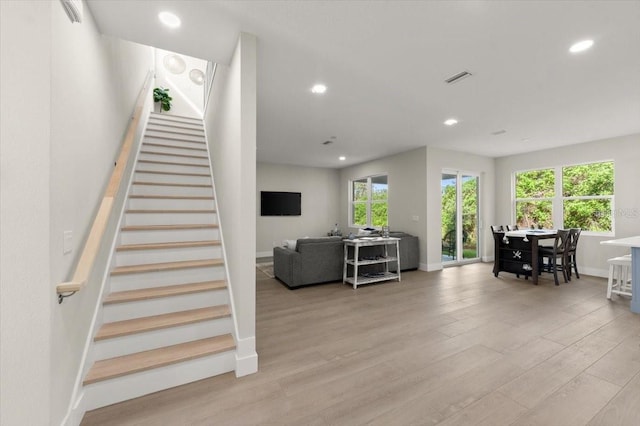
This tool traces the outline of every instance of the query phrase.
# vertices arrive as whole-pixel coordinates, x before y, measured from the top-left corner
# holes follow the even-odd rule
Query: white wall
[[[312,237],[326,236],[337,222],[342,231],[346,230],[346,222],[340,222],[341,218],[339,202],[339,179],[340,173],[337,169],[305,167],[273,164],[267,163],[258,163],[256,201],[258,207],[256,212],[257,250],[257,257],[273,256],[274,245],[282,245],[282,241],[286,239],[295,239],[307,236]],[[260,216],[260,191],[274,191],[297,192],[302,193],[302,216]]]
[[[595,141],[554,149],[540,151],[527,154],[504,157],[496,160],[496,223],[503,224],[514,222],[514,217],[511,196],[511,188],[512,176],[515,171],[610,160],[614,160],[615,174],[615,238],[621,238],[640,235],[640,192],[636,186],[640,180],[640,134]],[[623,254],[629,251],[622,248],[600,246],[600,241],[614,238],[610,236],[590,236],[583,233],[580,238],[577,261],[579,270],[590,275],[605,276],[608,268],[606,259]]]
[[[495,167],[493,158],[435,148],[427,147],[427,159],[426,163],[427,173],[427,234],[429,238],[427,250],[428,254],[428,270],[442,269],[441,252],[441,179],[443,169],[465,172],[473,172],[480,175],[480,207],[479,218],[481,257],[485,260],[492,260],[493,252],[493,241],[490,231],[490,226],[494,216],[494,207],[495,203],[494,192]]]
[[[182,54],[177,54],[186,62],[186,70],[181,74],[174,74],[165,69],[163,62],[165,57],[176,53],[160,49],[155,49],[156,87],[160,87],[169,88],[169,94],[173,98],[171,111],[165,112],[161,112],[171,115],[178,115],[192,117],[202,118],[203,114],[204,100],[204,85],[197,85],[191,81],[189,74],[192,69],[198,69],[206,74],[207,61]]]
[[[86,288],[59,306],[54,287],[71,277],[114,165],[140,89],[148,71],[153,65],[153,49],[101,36],[85,4],[83,24],[71,24],[59,2],[24,1],[20,2],[2,2],[2,103],[3,107],[2,176],[2,349],[7,348],[16,359],[1,362],[10,369],[10,375],[2,378],[2,424],[60,424],[68,420],[72,395],[104,271],[105,256],[100,256],[104,268],[94,273]],[[71,253],[63,254],[63,231],[73,231]],[[5,337],[14,335],[16,341],[5,342]],[[13,383],[13,375],[20,379]]]
[[[340,223],[344,224],[343,233],[348,223],[349,201],[349,181],[366,176],[384,174],[388,176],[389,193],[388,208],[388,222],[391,231],[403,231],[419,237],[421,269],[426,269],[427,251],[427,211],[426,147],[345,168],[340,170]],[[350,232],[358,232],[353,227]],[[418,220],[413,220],[416,215]]]
[[[237,347],[238,366],[235,374],[242,375],[257,371],[257,355],[255,351],[255,306],[256,198],[256,37],[242,32],[230,65],[218,65],[205,118],[205,125],[211,156],[221,227],[223,234],[230,284],[238,328]]]
[[[0,1],[0,140],[0,412],[0,425],[50,425],[50,405],[51,371],[50,356],[52,341],[49,327],[53,306],[54,292],[50,284],[49,234],[50,202],[49,197],[50,81],[48,77],[51,69],[50,39],[52,35],[51,10],[56,4],[50,2],[28,1]]]

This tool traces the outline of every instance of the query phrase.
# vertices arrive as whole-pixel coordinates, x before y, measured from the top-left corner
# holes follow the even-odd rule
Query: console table
[[[356,239],[344,239],[344,253],[343,282],[352,284],[354,289],[359,285],[396,279],[400,281],[401,279],[399,245],[400,238],[390,237],[385,238],[381,237],[363,237]],[[370,258],[360,257],[360,248],[369,246],[384,246],[383,255],[370,256]],[[364,272],[360,271],[361,275],[359,273],[359,269],[368,265],[384,265],[384,271]],[[397,272],[389,272],[389,262],[397,261]],[[353,270],[353,275],[348,274],[349,265],[351,265]],[[349,247],[352,247],[352,256],[349,255]]]
[[[497,277],[500,271],[505,271],[528,277],[532,277],[533,284],[538,284],[539,267],[538,244],[539,240],[546,239],[555,238],[557,234],[556,230],[535,230],[525,230],[501,232],[494,232],[495,251],[494,256],[494,263],[493,274]]]

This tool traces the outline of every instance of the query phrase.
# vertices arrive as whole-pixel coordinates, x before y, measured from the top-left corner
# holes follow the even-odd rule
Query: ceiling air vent
[[[452,84],[472,75],[470,72],[466,71],[462,71],[462,72],[456,74],[446,79],[445,82],[448,84]]]

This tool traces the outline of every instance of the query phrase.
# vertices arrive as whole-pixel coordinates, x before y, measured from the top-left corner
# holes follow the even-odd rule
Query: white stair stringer
[[[235,330],[218,223],[210,165],[202,120],[152,113],[142,140],[118,233],[99,321],[88,359],[93,361],[83,380],[83,406],[90,410],[165,389],[236,370],[237,360]]]

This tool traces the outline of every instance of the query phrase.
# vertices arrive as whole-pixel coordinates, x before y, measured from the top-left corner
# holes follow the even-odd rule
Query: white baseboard
[[[254,336],[242,339],[237,338],[236,347],[236,366],[235,371],[236,377],[240,377],[255,373],[258,371],[258,356],[255,347],[255,338]]]
[[[439,263],[426,264],[426,269],[422,269],[424,270],[429,271],[433,271],[442,270],[443,268],[443,266],[441,262],[437,262]],[[421,264],[421,270],[423,267],[423,265],[425,264]]]
[[[481,258],[482,262],[487,263],[494,262],[495,258],[494,256],[484,256]]]
[[[62,421],[60,425],[63,426],[79,426],[86,412],[86,408],[84,402],[84,392],[81,392],[78,398],[73,406]]]
[[[272,257],[273,255],[273,251],[263,251],[261,252],[256,252],[256,258],[268,257]]]
[[[593,268],[585,267],[580,267],[580,265],[578,265],[578,269],[580,274],[604,278],[608,278],[608,270],[606,269]]]
[[[418,269],[422,271],[426,271],[425,272],[429,270],[428,268],[428,264],[424,263],[419,263],[419,265]]]

